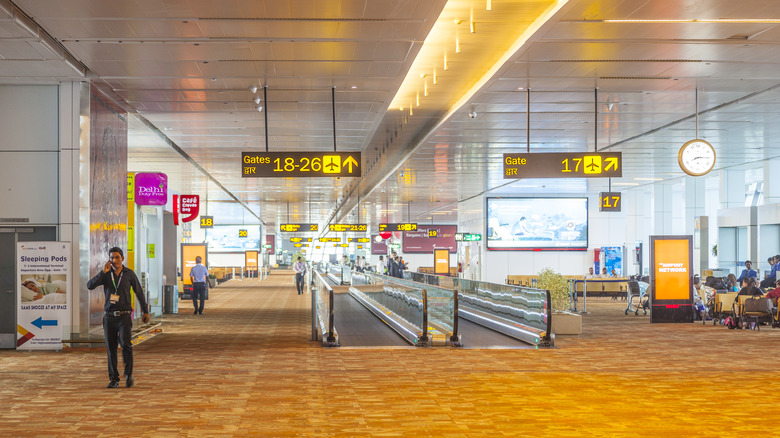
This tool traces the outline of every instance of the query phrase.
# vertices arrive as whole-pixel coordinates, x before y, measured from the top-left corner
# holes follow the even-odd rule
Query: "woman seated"
[[[742,286],[744,287],[739,291],[738,296],[746,295],[753,296],[762,296],[763,292],[755,285],[755,279],[751,277],[743,279]]]
[[[727,290],[730,292],[737,292],[740,290],[738,285],[736,276],[733,274],[728,274],[726,281],[728,288]]]

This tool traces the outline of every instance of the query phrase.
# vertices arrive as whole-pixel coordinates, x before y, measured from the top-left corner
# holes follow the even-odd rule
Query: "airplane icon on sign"
[[[324,156],[323,159],[324,163],[323,170],[324,173],[328,174],[341,173],[341,157],[337,155],[333,155],[331,156]]]

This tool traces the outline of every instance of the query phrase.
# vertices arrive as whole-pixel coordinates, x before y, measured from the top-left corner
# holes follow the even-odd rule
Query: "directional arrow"
[[[32,324],[42,330],[43,326],[57,326],[58,321],[56,320],[44,320],[40,317],[33,321],[32,320]]]
[[[612,167],[616,172],[618,169],[618,158],[616,157],[609,157],[605,159],[605,160],[607,164],[604,169],[604,171],[608,171]]]
[[[358,165],[357,161],[351,156],[349,156],[344,162],[343,164],[348,166],[348,173],[352,173],[353,171],[353,164],[356,168]]]

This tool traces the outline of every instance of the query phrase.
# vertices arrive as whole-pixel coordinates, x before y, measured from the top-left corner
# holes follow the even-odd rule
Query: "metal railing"
[[[324,346],[339,346],[338,332],[334,326],[334,320],[333,307],[334,299],[333,290],[327,283],[319,272],[311,269],[313,282],[312,295],[312,319],[313,323],[312,340],[317,340],[317,327],[322,337],[322,342]],[[315,320],[317,323],[315,327]]]
[[[552,346],[554,341],[551,332],[551,301],[549,291],[532,288],[462,279],[456,277],[440,276],[404,271],[404,279],[418,283],[430,284],[456,292],[458,299],[455,304],[459,316],[533,345]]]
[[[388,277],[366,272],[351,272],[351,281],[350,294],[365,307],[381,319],[413,345],[420,346],[428,346],[432,341],[429,329],[430,322],[429,317],[429,292],[423,287],[405,285],[402,279]]]

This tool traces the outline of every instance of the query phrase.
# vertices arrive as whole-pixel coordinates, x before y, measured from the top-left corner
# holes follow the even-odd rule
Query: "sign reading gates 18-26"
[[[242,177],[360,177],[362,173],[360,152],[242,152]]]
[[[578,178],[601,177],[622,177],[622,153],[618,152],[598,153],[530,153],[504,154],[504,162],[503,166],[505,179],[532,178]]]

